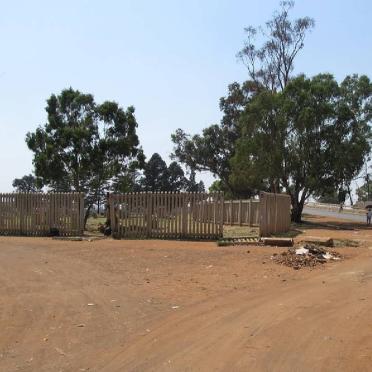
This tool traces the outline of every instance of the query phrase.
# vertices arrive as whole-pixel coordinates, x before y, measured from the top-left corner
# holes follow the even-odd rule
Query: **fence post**
[[[220,196],[219,200],[220,204],[220,231],[219,233],[220,237],[223,237],[224,218],[224,210],[225,206],[224,197],[223,191],[222,193],[221,191],[219,196]]]
[[[21,193],[23,194],[14,194],[15,198],[15,206],[16,208],[18,204],[19,210],[19,214],[20,222],[19,220],[20,226],[19,224],[20,231],[20,235],[24,234],[23,233],[24,227],[24,210],[23,206],[24,200],[23,195],[25,194]]]
[[[266,235],[267,216],[266,209],[266,200],[265,195],[262,191],[260,194],[259,219],[259,223],[260,235],[261,237]]]
[[[238,215],[238,218],[239,226],[242,226],[242,201],[243,200],[239,199]]]
[[[253,226],[253,220],[252,205],[252,199],[249,199],[249,203],[248,206],[249,210],[248,213],[249,211],[249,216],[248,223],[250,227]]]
[[[55,194],[53,191],[50,195],[50,224],[49,229],[54,228],[55,226]]]
[[[81,235],[83,235],[85,226],[84,227],[85,217],[85,212],[84,197],[84,193],[80,193],[79,204],[79,210],[80,214],[79,215],[79,231]]]
[[[107,194],[108,200],[109,211],[110,217],[110,223],[111,231],[112,235],[116,232],[117,226],[116,227],[115,210],[115,195],[109,193]]]
[[[144,216],[147,222],[145,223],[147,224],[146,229],[147,238],[151,238],[152,226],[152,202],[153,194],[149,192],[147,194],[147,205],[146,212]]]

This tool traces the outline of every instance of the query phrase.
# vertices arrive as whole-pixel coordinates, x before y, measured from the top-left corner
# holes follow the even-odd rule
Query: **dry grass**
[[[223,234],[224,238],[229,238],[250,237],[258,237],[259,235],[259,228],[257,227],[243,226],[229,226],[225,225],[224,228]]]
[[[99,216],[95,218],[94,217],[90,217],[88,218],[85,230],[89,232],[90,233],[95,233],[99,232],[98,229],[98,228],[100,224],[104,224],[106,221],[106,217],[100,216]]]

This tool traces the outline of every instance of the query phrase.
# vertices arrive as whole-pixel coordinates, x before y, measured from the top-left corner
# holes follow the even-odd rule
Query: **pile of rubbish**
[[[306,244],[296,248],[290,248],[286,251],[280,254],[274,254],[271,258],[277,263],[287,266],[291,267],[297,270],[303,267],[313,267],[319,264],[323,264],[332,260],[339,260],[343,257],[340,254],[334,251],[329,251],[322,247],[318,246],[314,244]]]

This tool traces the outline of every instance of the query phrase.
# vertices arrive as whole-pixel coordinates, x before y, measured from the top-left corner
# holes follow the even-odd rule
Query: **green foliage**
[[[231,168],[230,161],[231,157],[235,155],[235,142],[240,136],[240,130],[238,124],[238,120],[245,106],[257,91],[256,85],[246,81],[242,86],[235,82],[229,86],[228,96],[220,99],[220,107],[224,114],[222,119],[220,125],[215,124],[204,129],[201,135],[196,135],[192,136],[186,133],[181,129],[177,129],[175,133],[171,137],[174,144],[174,149],[172,157],[184,164],[190,169],[197,171],[208,171],[219,178],[223,184],[225,190],[232,194],[234,191],[231,186],[230,181]],[[244,190],[245,195],[248,190]]]
[[[338,190],[329,190],[331,191],[326,191],[324,192],[320,195],[316,197],[316,201],[320,203],[338,204],[343,203],[345,202],[346,196],[346,192],[342,190],[336,191]]]
[[[292,80],[283,91],[279,93],[264,91],[254,97],[240,117],[242,136],[237,142],[236,154],[231,160],[232,168],[231,182],[241,188],[253,186],[263,188],[268,187],[273,191],[284,189],[290,194],[292,201],[292,217],[296,222],[300,222],[304,201],[312,194],[321,195],[331,189],[347,188],[351,181],[361,170],[365,156],[369,155],[371,134],[369,125],[371,117],[371,100],[372,86],[368,77],[348,76],[340,86],[330,74],[322,74],[309,79],[302,76]]]
[[[209,192],[211,193],[220,192],[224,193],[225,200],[229,199],[233,199],[234,197],[230,190],[228,190],[221,180],[215,180],[211,185],[209,188]]]
[[[153,192],[160,191],[170,191],[168,192],[183,191],[187,186],[187,180],[181,166],[175,161],[171,162],[168,167],[166,163],[158,153],[154,153],[149,160],[150,161],[144,163],[143,170],[143,174],[138,181],[137,186],[140,190]]]
[[[195,175],[196,177],[196,173],[193,169],[190,171],[190,175],[188,181],[186,178],[185,187],[185,191],[190,192],[205,192],[205,186],[203,182],[203,181],[196,182]]]
[[[27,175],[26,175],[21,178],[17,178],[13,180],[12,186],[15,188],[16,192],[27,192],[25,193],[32,192],[38,192],[42,190],[42,187],[41,180],[37,178],[31,174]]]
[[[365,183],[363,185],[357,188],[356,192],[358,200],[359,201],[369,201],[369,200],[371,196],[372,188],[372,184],[369,185],[369,196],[368,193],[368,185],[369,184]]]
[[[186,180],[184,172],[182,168],[177,162],[173,161],[169,166],[167,170],[167,191],[179,191],[183,190],[185,186]]]
[[[143,173],[142,186],[145,191],[149,191],[153,192],[158,191],[165,191],[168,187],[168,176],[167,169],[168,171],[167,165],[158,153],[154,153],[146,164],[145,164]]]
[[[273,180],[269,180],[262,175],[261,179],[255,175],[262,170],[256,167],[252,168],[245,167],[241,174],[232,173],[232,164],[231,159],[242,155],[236,153],[237,141],[242,135],[239,123],[242,114],[255,96],[260,95],[260,99],[264,100],[260,93],[274,92],[283,89],[290,81],[295,59],[299,52],[303,47],[306,33],[312,29],[315,21],[308,17],[291,20],[289,12],[294,5],[292,1],[281,2],[281,7],[263,27],[255,28],[251,26],[246,28],[247,38],[245,45],[238,55],[248,69],[249,80],[242,84],[234,83],[228,86],[228,96],[220,99],[220,108],[223,113],[223,117],[220,124],[211,125],[198,134],[192,136],[179,129],[171,136],[174,146],[173,157],[191,169],[202,171],[208,171],[220,179],[226,193],[235,197],[248,198],[257,193],[260,189],[265,190],[270,188]],[[265,155],[270,158],[277,157],[274,151],[273,141],[262,137],[260,141],[265,141],[274,153]],[[256,36],[261,33],[262,46],[256,45]],[[271,96],[267,96],[267,102],[262,104],[270,105]],[[271,163],[272,170],[276,169],[275,164]],[[272,117],[270,120],[277,120]],[[254,166],[254,162],[249,165]]]
[[[223,185],[221,181],[222,180],[215,180],[211,185],[209,188],[209,192],[211,193],[216,192],[223,192],[224,190]]]
[[[136,132],[137,125],[133,106],[124,111],[116,102],[107,101],[98,105],[91,94],[85,94],[70,88],[64,90],[57,96],[53,94],[47,101],[46,111],[48,115],[46,124],[37,128],[35,132],[27,134],[26,141],[29,148],[34,154],[33,162],[36,176],[40,178],[43,184],[56,191],[69,191],[84,192],[87,197],[87,213],[103,189],[107,188],[113,179],[126,172],[129,162],[141,154],[138,138]]]

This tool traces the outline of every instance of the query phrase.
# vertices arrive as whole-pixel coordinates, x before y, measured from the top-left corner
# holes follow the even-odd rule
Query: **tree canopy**
[[[358,174],[370,151],[371,83],[367,76],[349,75],[339,84],[331,74],[320,74],[311,78],[293,75],[295,60],[302,48],[307,34],[316,24],[310,17],[291,19],[290,12],[294,5],[294,1],[283,1],[280,8],[263,27],[246,27],[247,38],[243,48],[237,55],[247,67],[249,79],[242,84],[234,83],[228,86],[228,95],[220,100],[220,107],[223,114],[221,122],[205,128],[201,134],[191,135],[179,128],[172,136],[174,146],[173,157],[191,169],[210,172],[220,180],[212,186],[233,197],[249,197],[261,190],[275,192],[285,191],[291,196],[293,220],[300,221],[304,202],[310,195],[321,196],[334,194],[351,196],[351,182]]]
[[[26,175],[21,178],[17,178],[13,180],[12,186],[15,188],[16,192],[22,192],[26,193],[33,192],[38,192],[42,190],[42,181],[31,174],[28,175]]]
[[[132,106],[124,110],[116,102],[108,101],[98,105],[91,94],[85,94],[71,88],[64,90],[58,95],[52,95],[46,102],[47,121],[43,126],[39,126],[35,132],[26,134],[26,142],[29,148],[34,154],[33,161],[36,176],[41,179],[42,184],[55,191],[72,191],[85,192],[88,212],[102,190],[107,187],[114,178],[126,172],[129,162],[140,156],[142,152],[139,146],[139,141],[136,133],[137,123]]]
[[[144,190],[153,192],[158,191],[166,191],[168,187],[168,170],[167,165],[160,155],[158,153],[154,153],[144,167],[143,176],[141,183]]]
[[[253,97],[263,91],[269,91],[274,92],[285,88],[291,79],[296,57],[304,45],[305,36],[314,26],[314,20],[308,17],[291,20],[290,11],[295,4],[291,1],[283,1],[280,8],[264,26],[258,27],[249,26],[245,29],[247,36],[244,47],[237,55],[247,67],[248,75],[248,80],[241,84],[235,82],[229,85],[227,96],[220,99],[220,108],[223,114],[220,124],[214,124],[204,129],[201,134],[191,135],[179,128],[171,137],[174,144],[173,157],[191,169],[199,171],[209,171],[220,180],[220,188],[227,194],[238,197],[251,197],[254,193],[257,185],[253,184],[251,188],[247,184],[242,188],[231,182],[231,159],[235,156],[236,142],[241,136],[241,129],[239,123],[241,115]]]
[[[151,192],[162,191],[175,192],[180,191],[199,192],[204,191],[204,185],[201,180],[198,184],[195,179],[195,171],[191,170],[189,180],[186,176],[181,166],[175,161],[171,162],[168,167],[166,163],[158,153],[154,153],[149,160],[145,163],[142,177],[139,179],[139,183],[141,190],[146,191],[153,191]]]
[[[351,181],[361,170],[365,157],[369,154],[371,134],[370,128],[372,84],[366,76],[356,76],[348,77],[339,85],[331,74],[320,74],[311,79],[301,76],[291,81],[283,91],[278,93],[265,91],[257,95],[246,107],[240,119],[242,135],[237,142],[236,154],[232,159],[232,169],[231,182],[239,188],[249,187],[266,188],[276,192],[283,189],[292,197],[292,216],[295,221],[300,221],[304,202],[312,194],[322,194],[330,189],[342,189],[349,185]]]

